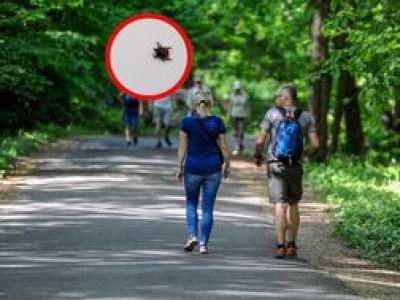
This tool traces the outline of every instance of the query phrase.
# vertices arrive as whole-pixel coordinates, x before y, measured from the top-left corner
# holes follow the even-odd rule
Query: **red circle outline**
[[[177,23],[170,19],[164,16],[156,14],[150,13],[144,13],[142,14],[134,15],[119,24],[114,30],[108,40],[106,48],[105,62],[108,74],[111,79],[116,86],[123,92],[135,98],[138,98],[142,100],[156,100],[160,98],[165,97],[175,92],[179,87],[183,85],[189,75],[192,63],[192,57],[191,44],[189,39],[185,32]],[[187,61],[185,69],[183,74],[179,80],[169,89],[159,94],[151,95],[142,94],[136,93],[130,90],[123,85],[117,77],[114,72],[111,65],[111,49],[115,39],[122,29],[123,29],[128,25],[134,22],[143,19],[153,19],[162,21],[173,27],[180,35],[183,38],[187,53]]]

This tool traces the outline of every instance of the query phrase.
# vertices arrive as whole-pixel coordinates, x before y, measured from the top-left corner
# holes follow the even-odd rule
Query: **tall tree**
[[[330,74],[324,69],[324,65],[328,58],[329,52],[329,39],[322,34],[322,28],[324,21],[327,17],[330,9],[330,0],[321,0],[317,1],[311,0],[310,4],[315,10],[311,24],[311,29],[312,47],[311,58],[313,71],[317,74],[311,85],[311,92],[310,101],[311,109],[315,118],[317,132],[320,142],[320,147],[317,154],[317,160],[322,161],[326,159],[328,152],[327,142],[328,140],[328,128],[327,119],[331,89],[331,85],[332,79]]]
[[[400,71],[400,39],[398,21],[400,17],[400,2],[390,0],[373,0],[369,1],[351,0],[342,1],[332,0],[331,6],[332,12],[325,23],[324,34],[332,39],[334,46],[330,53],[328,64],[330,72],[339,78],[335,115],[332,131],[332,151],[337,149],[340,125],[340,110],[346,115],[346,149],[355,155],[363,152],[365,135],[374,144],[381,144],[383,136],[378,127],[381,113],[389,111],[393,119],[396,103],[396,88]],[[391,138],[388,134],[387,139]]]
[[[340,71],[338,85],[336,107],[332,133],[332,153],[336,152],[339,131],[342,114],[346,115],[345,116],[346,139],[349,153],[357,155],[363,154],[364,150],[364,137],[362,128],[361,115],[358,98],[358,90],[355,79],[352,75],[349,70],[345,68],[345,64],[343,64]],[[346,34],[342,34],[334,39],[335,49],[339,51],[344,51],[348,46]]]

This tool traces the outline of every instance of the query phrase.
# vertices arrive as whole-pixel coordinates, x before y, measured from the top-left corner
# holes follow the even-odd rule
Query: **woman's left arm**
[[[179,133],[179,140],[178,159],[178,166],[176,174],[176,179],[177,177],[180,181],[182,179],[183,175],[183,165],[187,150],[187,145],[188,141],[187,134],[183,131],[181,130]]]
[[[229,174],[230,168],[230,150],[228,145],[227,144],[226,138],[225,134],[220,134],[218,139],[219,143],[224,159],[224,167],[223,171],[224,173],[224,177],[227,178]]]

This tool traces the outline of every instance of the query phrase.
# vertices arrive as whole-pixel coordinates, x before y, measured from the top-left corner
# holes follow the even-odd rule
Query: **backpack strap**
[[[298,120],[303,111],[303,110],[297,107],[296,106],[294,113],[294,119]],[[275,106],[275,107],[281,114],[284,119],[286,118],[286,111],[284,107],[280,106]]]
[[[303,112],[303,110],[299,108],[296,107],[294,114],[294,118],[297,120],[298,120],[300,116]]]
[[[275,108],[279,111],[283,119],[284,118],[286,117],[286,111],[284,107],[280,106],[276,106]]]

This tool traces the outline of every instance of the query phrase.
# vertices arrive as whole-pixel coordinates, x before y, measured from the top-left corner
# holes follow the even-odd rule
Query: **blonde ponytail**
[[[207,111],[207,107],[204,101],[200,103],[199,106],[199,113],[203,115],[206,114],[207,114],[208,110]]]
[[[195,99],[197,113],[204,116],[209,114],[209,108],[211,104],[211,101],[209,93],[205,92],[200,92],[196,94]]]

